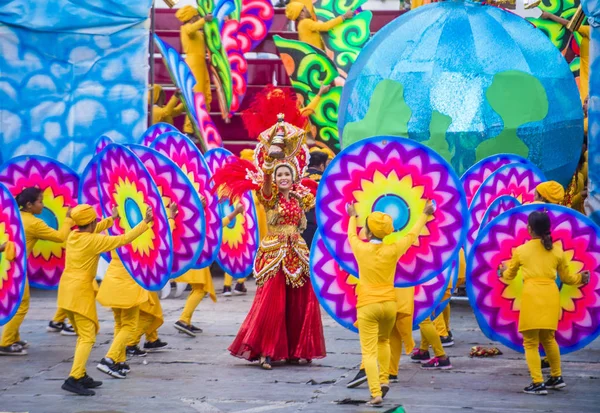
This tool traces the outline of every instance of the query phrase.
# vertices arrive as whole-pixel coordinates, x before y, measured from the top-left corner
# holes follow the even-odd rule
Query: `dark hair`
[[[546,250],[550,251],[553,247],[553,242],[551,232],[551,223],[550,219],[548,215],[545,211],[534,211],[529,215],[528,220],[528,224],[532,231],[535,235],[540,237],[543,245]]]
[[[319,151],[314,151],[310,153],[310,158],[308,167],[317,167],[326,164],[329,158],[327,154],[325,152]]]
[[[43,191],[39,188],[35,187],[29,187],[22,190],[16,197],[17,203],[21,209],[26,207],[27,203],[35,203]]]

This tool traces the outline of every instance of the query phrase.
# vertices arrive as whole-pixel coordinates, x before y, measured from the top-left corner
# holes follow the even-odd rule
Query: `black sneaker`
[[[145,351],[149,352],[158,351],[163,349],[168,346],[168,343],[164,342],[159,339],[156,340],[152,342],[145,342],[143,346]]]
[[[231,287],[229,286],[224,286],[223,289],[222,295],[226,297],[231,296],[232,294]]]
[[[448,332],[449,337],[453,339],[453,336],[451,331],[449,329]]]
[[[99,387],[103,384],[102,381],[96,381],[88,375],[86,373],[82,378],[78,380],[85,388],[90,389]]]
[[[454,345],[454,342],[451,336],[440,336],[441,343],[443,347],[450,347]]]
[[[120,379],[125,379],[126,375],[119,369],[118,365],[108,358],[103,358],[99,364],[97,365],[97,369],[102,372],[112,377]]]
[[[46,329],[47,332],[51,332],[60,333],[64,327],[64,323],[62,322],[54,323],[56,322],[50,321]]]
[[[389,385],[383,384],[385,385],[381,385],[382,398],[386,398],[385,397],[389,391]]]
[[[452,367],[449,357],[447,357],[444,359],[436,357],[427,362],[422,364],[420,368],[427,370],[444,370],[451,369]]]
[[[392,383],[398,383],[398,376],[396,375],[389,375],[389,382]]]
[[[0,346],[0,355],[9,356],[24,356],[28,354],[26,350],[20,345],[16,343],[13,344],[9,346]]]
[[[412,352],[411,356],[411,360],[416,363],[423,363],[429,361],[431,358],[428,350],[423,351],[417,348]]]
[[[30,347],[28,342],[23,340],[21,340],[14,343],[19,345],[24,349],[28,349]]]
[[[536,384],[537,383],[533,383],[528,386],[528,387],[524,388],[523,392],[527,394],[538,395],[547,395],[548,393],[546,387],[544,383],[540,383]]]
[[[557,377],[550,377],[545,383],[545,387],[548,389],[552,389],[556,390],[559,389],[566,387],[566,384],[563,379],[561,375]]]
[[[549,369],[550,367],[550,366],[549,362],[547,358],[543,358],[541,361],[541,368],[544,369]]]
[[[193,325],[189,325],[189,328],[190,326],[192,332],[197,333],[202,333],[203,331],[202,329]]]
[[[243,295],[247,294],[247,289],[244,284],[245,283],[236,283],[236,285],[234,288],[234,292],[233,290],[234,295]]]
[[[181,321],[177,321],[174,325],[175,329],[176,329],[180,332],[192,337],[196,337],[196,335],[193,331],[191,326]]]
[[[359,386],[367,381],[366,373],[364,369],[361,369],[354,378],[348,383],[346,387],[349,388],[355,388]]]
[[[117,369],[122,373],[126,375],[127,374],[131,372],[131,369],[129,365],[123,362],[119,363],[116,363]]]
[[[71,376],[62,384],[61,388],[66,391],[80,395],[85,396],[94,396],[96,392],[85,387],[81,380],[76,380]]]
[[[75,336],[77,335],[73,327],[72,326],[65,323],[63,325],[62,331],[59,333],[63,336]]]
[[[139,348],[139,346],[127,346],[126,351],[127,356],[132,356],[145,357],[147,354],[147,352]]]

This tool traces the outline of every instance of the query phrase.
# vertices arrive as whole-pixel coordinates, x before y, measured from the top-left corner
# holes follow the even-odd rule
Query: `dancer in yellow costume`
[[[347,211],[350,216],[348,227],[348,236],[351,248],[358,263],[360,283],[357,287],[357,316],[362,355],[371,396],[370,405],[377,406],[383,404],[383,398],[389,389],[390,344],[389,339],[396,319],[397,309],[394,282],[395,269],[398,261],[401,257],[416,240],[434,209],[431,202],[427,202],[424,213],[406,236],[394,244],[383,244],[382,240],[394,231],[392,218],[388,215],[380,212],[373,212],[367,217],[365,226],[367,242],[362,241],[357,234],[357,215],[353,205],[348,206]]]
[[[570,274],[568,258],[559,244],[553,245],[550,219],[547,213],[536,210],[528,216],[528,229],[532,239],[514,250],[508,266],[501,264],[499,268],[504,279],[513,280],[520,269],[524,278],[519,319],[519,331],[524,337],[525,356],[533,382],[523,390],[526,394],[547,395],[547,389],[558,389],[566,387],[562,375],[560,361],[560,351],[555,339],[555,332],[558,325],[560,310],[559,290],[556,284],[557,273],[563,283],[569,285],[586,284],[591,276],[587,270],[579,274]],[[539,347],[541,343],[550,363],[551,377],[545,382],[542,374]]]
[[[26,256],[30,255],[37,240],[45,240],[60,243],[65,241],[73,225],[73,222],[68,213],[61,230],[57,231],[48,226],[45,222],[33,215],[40,215],[44,209],[43,198],[43,192],[38,188],[26,188],[15,198],[21,210],[21,218],[26,240]],[[21,339],[19,329],[28,311],[30,302],[29,282],[26,279],[25,288],[20,306],[11,320],[4,326],[0,343],[0,355],[28,355],[26,350],[29,346],[27,342]],[[58,331],[67,328],[63,323]]]
[[[326,22],[317,21],[313,5],[311,0],[292,0],[286,7],[286,16],[290,21],[296,21],[299,40],[322,50],[325,48],[320,33],[329,31],[345,21],[353,17],[355,11],[349,10],[341,16],[339,16]]]
[[[212,21],[212,15],[208,14],[203,18],[199,17],[198,10],[191,6],[187,5],[178,10],[174,16],[183,23],[180,34],[182,46],[182,51],[186,56],[185,61],[189,67],[196,81],[194,92],[201,92],[204,96],[207,110],[210,111],[210,106],[212,99],[210,83],[210,78],[206,63],[206,52],[204,32],[203,28],[206,22]],[[192,125],[187,115],[184,127],[184,132],[190,134],[194,132]]]
[[[412,329],[414,310],[414,287],[409,287],[405,288],[395,288],[396,302],[397,307],[396,320],[390,336],[390,351],[389,380],[392,384],[398,382],[398,374],[401,355],[403,347],[406,355],[410,354],[415,345],[412,333]],[[346,388],[355,388],[366,382],[367,378],[363,363],[361,363],[360,369],[356,376],[347,384]]]
[[[131,242],[141,235],[149,228],[148,224],[153,221],[152,211],[148,209],[144,220],[126,234],[119,236],[109,236],[99,233],[105,230],[113,224],[113,219],[109,218],[97,223],[97,214],[92,206],[84,204],[76,207],[72,210],[71,216],[78,229],[69,235],[66,245],[66,259],[65,268],[59,284],[57,301],[59,307],[65,309],[78,337],[75,350],[72,368],[68,378],[62,385],[61,389],[81,395],[94,395],[92,388],[100,386],[102,382],[96,382],[86,374],[86,364],[95,341],[99,328],[99,323],[96,310],[95,293],[93,284],[97,271],[98,262],[102,253],[111,251]]]
[[[540,203],[561,204],[565,196],[565,191],[562,185],[555,181],[548,181],[540,184],[536,187],[535,198],[534,203]]]
[[[259,244],[267,232],[267,226],[266,213],[263,205],[261,204],[253,191],[252,193],[257,217],[259,233]],[[232,296],[232,291],[231,287],[233,283],[233,277],[227,273],[224,273],[224,279],[223,296]],[[239,295],[243,295],[247,293],[247,288],[244,286],[246,278],[237,279],[235,288],[234,286],[233,294]],[[240,158],[252,162],[254,161],[254,151],[250,149],[245,149],[240,152]]]
[[[213,302],[216,302],[216,296],[213,284],[212,276],[210,272],[210,267],[206,267],[201,269],[192,269],[182,276],[175,279],[175,282],[181,282],[190,284],[192,289],[179,319],[174,325],[177,330],[192,337],[196,337],[196,333],[202,333],[202,329],[193,325],[191,321],[193,313],[204,297],[209,294]],[[239,204],[234,211],[222,220],[222,225],[227,226],[239,213],[243,212],[243,208]],[[204,199],[201,200],[205,203]]]
[[[173,125],[173,118],[182,114],[185,109],[183,103],[180,103],[181,92],[177,89],[165,106],[165,93],[160,85],[154,84],[152,91],[152,100],[153,104],[152,119],[152,124],[161,123],[159,122],[166,123]]]
[[[97,366],[97,369],[115,378],[124,379],[131,368],[126,364],[127,346],[136,339],[140,318],[140,307],[150,300],[149,292],[138,284],[132,277],[114,249],[111,253],[111,261],[96,298],[101,305],[112,309],[114,318],[114,334],[112,343],[105,356]],[[169,209],[170,215],[169,221],[171,222],[177,212],[176,204],[172,204]],[[139,353],[133,355],[143,355]]]
[[[158,351],[167,347],[168,343],[161,341],[158,335],[158,329],[164,322],[163,312],[158,293],[150,291],[148,293],[149,299],[140,305],[139,312],[140,310],[138,324],[135,333],[127,345],[126,351],[128,356],[139,356],[143,357],[149,352]],[[145,335],[145,341],[143,350],[139,348],[139,344],[143,335]]]

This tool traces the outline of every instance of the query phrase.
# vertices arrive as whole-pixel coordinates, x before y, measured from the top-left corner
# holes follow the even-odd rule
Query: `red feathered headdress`
[[[278,120],[278,114],[283,113],[285,117],[285,121],[295,126],[300,129],[304,129],[308,121],[308,119],[302,115],[295,95],[291,88],[277,88],[270,84],[255,96],[249,108],[242,112],[242,118],[245,127],[251,138],[257,138],[259,134],[276,124]]]
[[[264,182],[264,176],[254,163],[248,161],[231,155],[227,160],[227,164],[214,172],[212,179],[214,183],[213,192],[216,192],[220,199],[228,198],[231,203],[237,203],[244,194],[250,190],[259,190]]]

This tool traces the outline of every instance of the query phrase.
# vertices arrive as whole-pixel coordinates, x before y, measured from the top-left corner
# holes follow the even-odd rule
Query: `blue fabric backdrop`
[[[0,151],[3,161],[17,155],[34,154],[50,156],[80,172],[93,154],[95,141],[104,134],[119,142],[133,141],[143,133],[147,126],[147,104],[149,17],[151,0],[127,2],[104,0],[8,0],[0,3]]]

